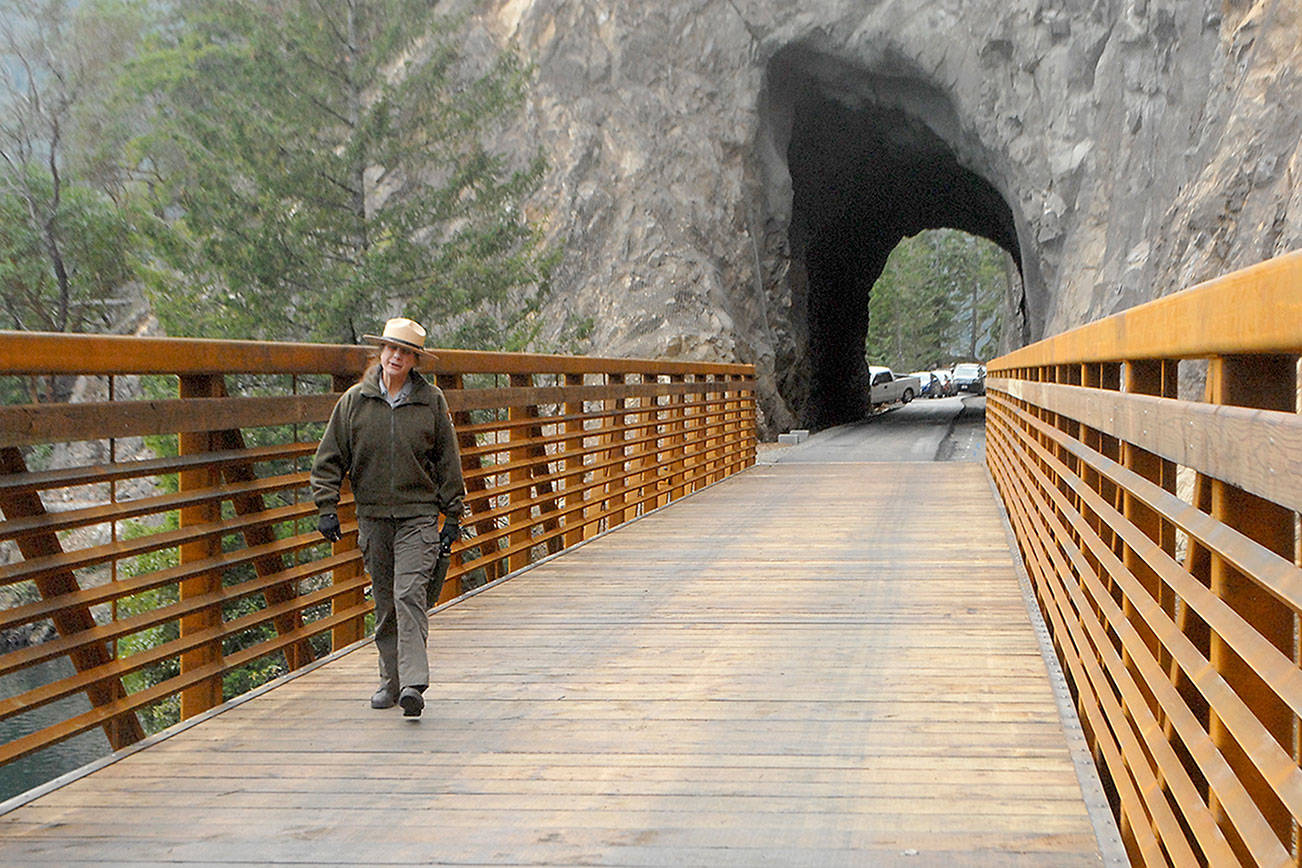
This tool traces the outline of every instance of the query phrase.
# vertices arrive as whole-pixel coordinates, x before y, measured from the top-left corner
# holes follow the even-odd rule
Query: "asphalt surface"
[[[917,399],[907,405],[895,405],[861,421],[816,432],[806,442],[793,446],[767,448],[760,453],[759,463],[789,463],[983,461],[985,434],[985,396],[965,395],[936,399]]]

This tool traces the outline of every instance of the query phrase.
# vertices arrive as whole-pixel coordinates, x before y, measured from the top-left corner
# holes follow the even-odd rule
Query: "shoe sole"
[[[399,701],[405,717],[420,717],[424,706],[424,702],[422,697],[418,695],[407,695],[401,697]]]

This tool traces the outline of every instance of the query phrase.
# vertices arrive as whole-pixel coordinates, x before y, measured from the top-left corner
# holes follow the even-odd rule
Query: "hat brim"
[[[389,337],[370,335],[363,335],[363,340],[376,345],[390,345],[410,350],[418,354],[431,359],[437,359],[437,356],[432,352],[412,343],[395,338]]]

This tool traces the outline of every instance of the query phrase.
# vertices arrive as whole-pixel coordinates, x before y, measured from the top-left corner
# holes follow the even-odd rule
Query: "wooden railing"
[[[71,674],[0,700],[1,720],[80,694],[90,698],[89,710],[24,733],[0,747],[0,764],[94,728],[103,728],[113,749],[143,738],[142,711],[164,722],[191,717],[254,685],[365,637],[370,609],[349,495],[340,505],[345,538],[331,547],[317,535],[307,476],[317,439],[340,391],[356,381],[368,362],[367,348],[0,332],[0,382],[8,393],[61,394],[75,381],[77,398],[0,406],[0,542],[7,556],[0,563],[0,626],[7,632],[41,627],[51,638],[0,654],[0,677],[61,657],[72,662]],[[469,497],[442,600],[461,594],[464,583],[490,581],[729,475],[755,462],[754,373],[750,366],[450,351],[427,366],[445,392],[457,429]]]
[[[1302,804],[1299,739],[1302,687],[1298,645],[1302,593],[1297,516],[1302,507],[1302,419],[1298,413],[1298,360],[1302,347],[1302,255],[1301,251],[1224,277],[1014,352],[988,364],[987,454],[1097,762],[1105,777],[1132,861],[1146,865],[1296,865]],[[1205,401],[1181,400],[1180,385],[1205,375]]]

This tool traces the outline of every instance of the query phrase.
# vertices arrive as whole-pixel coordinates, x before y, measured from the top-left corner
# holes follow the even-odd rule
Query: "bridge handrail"
[[[1297,638],[1302,609],[1297,514],[1302,508],[1302,416],[1298,416],[1298,360],[1302,350],[1302,256],[1299,250],[1006,354],[987,365],[987,457],[1121,827],[1127,849],[1135,864],[1295,864],[1302,797],[1297,730],[1302,709],[1302,679]],[[1180,393],[1201,374],[1206,378],[1204,401]]]
[[[369,610],[350,495],[340,505],[345,539],[331,546],[318,536],[305,478],[317,437],[338,395],[358,378],[373,355],[367,347],[0,331],[0,383],[32,387],[42,400],[0,407],[0,599],[0,629],[46,624],[56,636],[0,654],[0,676],[64,658],[66,673],[0,701],[0,720],[19,718],[78,693],[90,700],[50,724],[32,723],[0,748],[0,765],[90,730],[102,727],[115,750],[147,734],[139,712],[173,707],[152,720],[188,719],[255,685],[365,637]],[[440,600],[458,595],[468,583],[490,581],[730,475],[755,462],[754,368],[750,366],[700,362],[439,350],[427,369],[447,395],[462,449],[468,512]],[[159,455],[140,444],[173,446]]]

